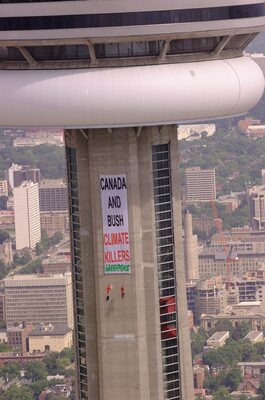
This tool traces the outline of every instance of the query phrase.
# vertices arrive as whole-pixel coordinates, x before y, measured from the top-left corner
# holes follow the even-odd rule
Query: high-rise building
[[[258,230],[264,230],[265,228],[265,185],[261,185],[263,186],[255,186],[251,188],[248,189],[248,199],[250,216],[252,228]]]
[[[9,183],[12,190],[14,187],[18,187],[25,181],[30,181],[34,183],[39,182],[40,180],[40,169],[24,165],[18,165],[13,163],[9,169],[8,170],[8,175]]]
[[[73,300],[71,275],[64,275],[60,274],[51,276],[41,275],[16,275],[4,279],[5,307],[5,316],[7,328],[11,328],[16,324],[20,324],[25,321],[30,324],[37,325],[41,323],[51,324],[63,323],[67,324],[70,328],[73,328]]]
[[[47,235],[52,235],[56,232],[60,231],[64,233],[69,232],[69,217],[68,194],[68,189],[66,183],[61,179],[52,179],[48,180],[42,180],[39,187],[40,207],[41,228],[45,230],[49,234]]]
[[[243,57],[243,49],[265,25],[264,3],[251,1],[224,3],[220,0],[208,2],[189,2],[188,8],[183,2],[173,0],[144,2],[124,0],[86,1],[46,1],[15,4],[0,4],[1,88],[4,94],[0,109],[0,125],[65,127],[71,212],[77,364],[77,400],[151,400],[192,400],[194,396],[186,304],[180,194],[178,172],[177,123],[189,120],[197,121],[244,113],[260,100],[264,87],[264,77],[257,64],[249,57]]]
[[[208,202],[216,200],[216,190],[215,173],[215,169],[202,169],[199,167],[194,167],[190,168],[186,168],[186,202]]]
[[[41,228],[46,231],[49,236],[52,236],[55,232],[69,233],[69,214],[68,209],[67,211],[61,212],[41,212],[40,214],[40,218]]]
[[[51,179],[49,180],[42,180],[40,183],[39,190],[40,208],[40,212],[57,212],[68,211],[68,191],[67,186],[62,179]]]
[[[17,251],[26,247],[34,249],[37,242],[41,241],[40,215],[39,204],[39,197],[38,184],[31,182],[23,182],[21,186],[14,188],[14,200],[15,222],[15,227],[16,247]]]
[[[199,281],[196,286],[195,299],[195,313],[194,315],[196,323],[200,320],[201,314],[214,314],[225,313],[226,309],[226,287],[222,282],[218,282],[214,280],[206,280],[202,281]]]

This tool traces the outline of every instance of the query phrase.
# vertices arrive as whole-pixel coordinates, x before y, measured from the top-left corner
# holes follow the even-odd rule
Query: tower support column
[[[189,336],[187,318],[180,209],[181,205],[178,181],[177,144],[177,134],[175,126],[160,127],[122,128],[66,131],[66,138],[72,231],[73,269],[75,308],[78,384],[77,399],[110,400],[157,400],[178,399],[193,400],[193,391]]]

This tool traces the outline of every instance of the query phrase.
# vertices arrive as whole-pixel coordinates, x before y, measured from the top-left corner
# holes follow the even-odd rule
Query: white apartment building
[[[8,170],[8,180],[9,184],[12,189],[14,188],[14,172],[16,171],[20,171],[22,167],[20,165],[12,163],[11,167]]]
[[[4,279],[5,307],[6,324],[8,328],[17,323],[21,323],[25,321],[34,325],[42,323],[46,324],[50,323],[54,324],[63,323],[67,324],[71,328],[73,328],[73,298],[71,274],[64,275],[60,274],[50,276],[33,274],[31,275],[17,275]]]
[[[26,247],[35,248],[36,243],[40,241],[41,237],[40,213],[39,200],[39,196],[38,183],[28,182],[23,182],[21,186],[14,189],[14,200],[15,222],[16,249],[20,250]]]
[[[202,169],[199,167],[186,168],[186,202],[204,202],[216,200],[216,190],[215,169]]]

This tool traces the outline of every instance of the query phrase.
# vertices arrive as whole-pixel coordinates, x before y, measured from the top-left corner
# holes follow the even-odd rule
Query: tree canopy
[[[262,138],[254,140],[247,137],[243,134],[238,133],[234,127],[229,130],[218,130],[215,135],[201,140],[197,143],[191,142],[180,142],[182,162],[181,166],[182,172],[181,176],[184,177],[185,175],[183,170],[188,167],[215,168],[216,174],[216,180],[219,194],[230,194],[230,193],[244,190],[247,186],[252,185],[261,184],[260,172],[265,163],[265,142]],[[264,113],[264,104],[263,106],[263,115]]]

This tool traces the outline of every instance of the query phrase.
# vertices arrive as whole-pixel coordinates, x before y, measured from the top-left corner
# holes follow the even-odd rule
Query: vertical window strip
[[[81,256],[80,231],[79,206],[78,189],[76,177],[77,169],[77,164],[76,149],[71,147],[66,147],[67,168],[68,178],[69,203],[70,207],[71,233],[73,277],[72,275],[75,307],[75,323],[76,345],[77,359],[78,363],[77,367],[79,372],[78,375],[78,383],[80,396],[80,400],[88,400],[88,390],[86,389],[88,384],[87,375],[86,357],[85,334],[84,307],[84,301]]]
[[[170,144],[164,144],[162,145],[152,145],[152,152],[154,197],[156,231],[158,280],[160,311],[160,325],[162,356],[163,379],[164,385],[164,399],[169,400],[180,400],[180,380],[179,357],[178,349],[176,299],[176,287],[175,264],[173,227],[172,206],[171,182],[170,159]]]

